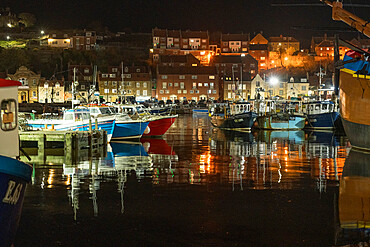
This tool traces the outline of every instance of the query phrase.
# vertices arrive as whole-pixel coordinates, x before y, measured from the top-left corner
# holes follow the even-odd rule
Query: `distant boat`
[[[310,129],[325,130],[329,130],[335,128],[334,124],[338,117],[339,117],[339,113],[337,110],[337,105],[330,101],[320,101],[316,102],[311,102],[304,104],[305,108],[304,107],[304,112],[306,115],[307,119],[307,123],[305,127],[306,128]]]
[[[256,113],[252,111],[252,105],[248,102],[243,102],[239,103],[232,103],[229,105],[223,106],[223,109],[219,108],[219,109],[212,108],[213,112],[211,112],[211,121],[212,125],[218,128],[224,129],[235,130],[251,130],[256,119],[257,115]]]
[[[17,91],[17,87],[22,85],[20,82],[0,79],[0,139],[2,140],[0,143],[0,246],[13,246],[13,244],[21,215],[26,184],[30,182],[33,169],[31,166],[18,160],[19,154],[19,146],[18,123],[17,117],[18,111],[18,104],[17,100],[18,96]]]
[[[208,114],[209,112],[210,111],[206,108],[194,108],[193,110],[192,108],[192,113],[195,114]]]

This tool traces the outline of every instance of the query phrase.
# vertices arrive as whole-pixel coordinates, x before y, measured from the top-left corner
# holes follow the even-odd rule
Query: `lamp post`
[[[45,95],[45,103],[48,103],[48,83],[46,82],[44,83]]]

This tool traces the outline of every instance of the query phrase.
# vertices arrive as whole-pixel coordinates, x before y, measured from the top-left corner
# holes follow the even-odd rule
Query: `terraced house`
[[[105,101],[110,102],[122,101],[123,97],[136,97],[138,101],[145,100],[151,98],[152,94],[151,72],[148,67],[144,66],[129,66],[122,65],[118,66],[109,66],[107,72],[101,72],[99,76],[99,87],[100,97],[104,99]]]
[[[178,100],[182,101],[187,100],[195,100],[195,101],[211,99],[215,100],[219,99],[219,80],[216,67],[212,66],[181,66],[177,67],[167,66],[157,66],[157,77],[156,98],[159,100]]]

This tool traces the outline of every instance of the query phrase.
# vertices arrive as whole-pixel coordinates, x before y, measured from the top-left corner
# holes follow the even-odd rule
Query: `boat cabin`
[[[18,124],[18,101],[17,103],[18,95],[18,86],[21,86],[21,83],[17,81],[12,81],[8,80],[0,79],[0,139],[4,141],[0,141],[0,155],[14,158],[19,156],[19,147]]]
[[[121,105],[120,107],[122,112],[125,113],[126,113],[131,116],[136,114],[140,116],[149,115],[148,110],[142,105]]]
[[[63,116],[63,120],[70,121],[78,121],[89,120],[91,117],[89,109],[85,108],[81,109],[73,109],[65,110]]]
[[[88,108],[92,117],[96,117],[94,118],[101,116],[113,115],[117,113],[117,109],[116,111],[115,107],[103,106],[90,106]]]
[[[311,102],[306,104],[305,103],[306,107],[304,107],[304,113],[309,114],[307,115],[318,114],[327,113],[336,112],[337,110],[334,103],[330,101],[320,101],[318,102]]]
[[[251,111],[252,109],[252,105],[249,103],[239,103],[235,104],[231,104],[230,107],[230,113],[231,115],[247,113]]]

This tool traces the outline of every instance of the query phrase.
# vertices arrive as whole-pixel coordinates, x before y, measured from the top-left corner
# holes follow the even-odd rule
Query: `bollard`
[[[91,133],[92,129],[92,122],[90,117],[89,119],[89,130]]]

